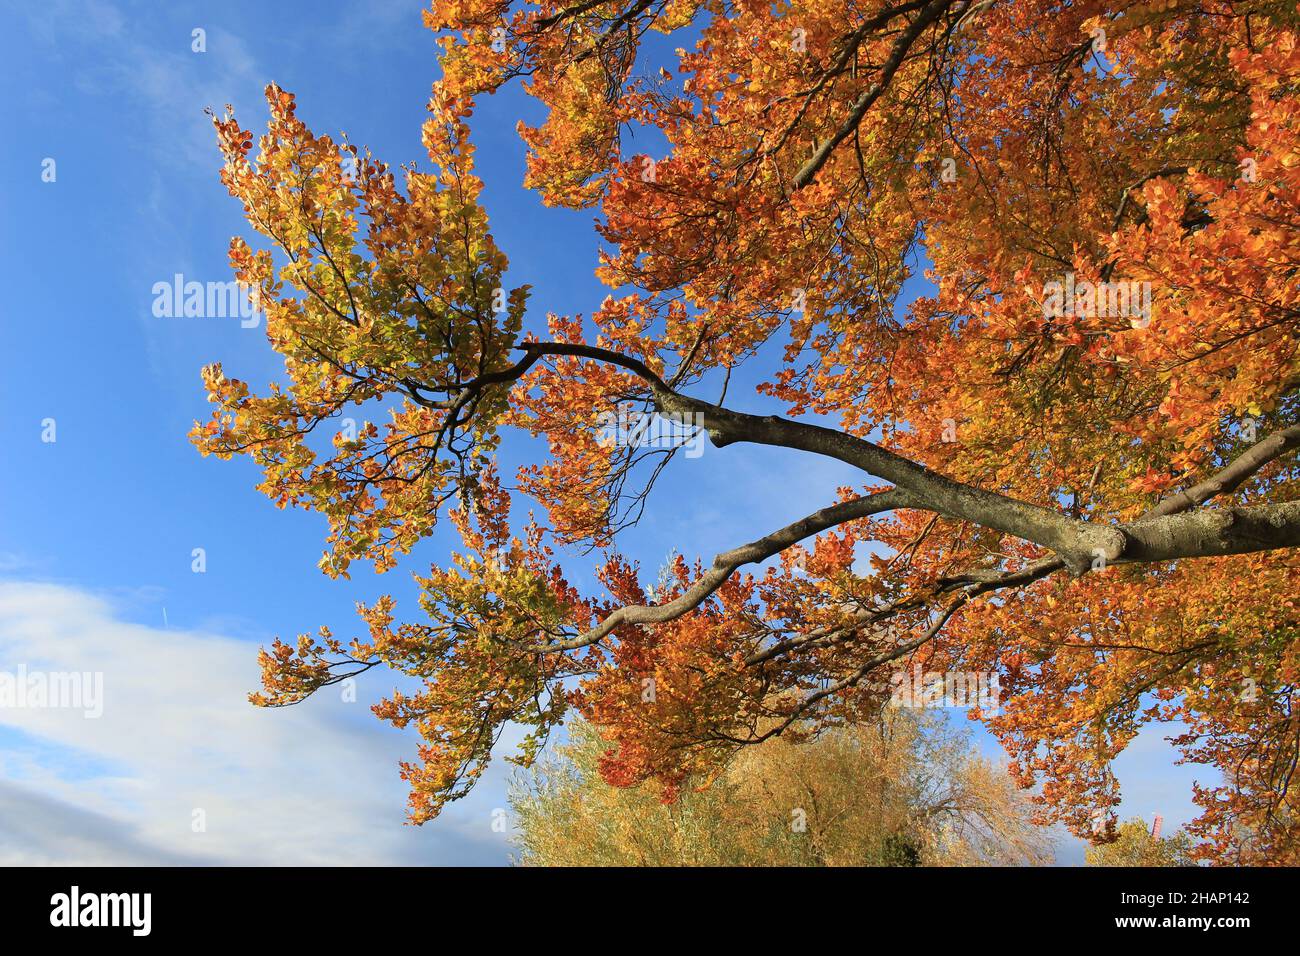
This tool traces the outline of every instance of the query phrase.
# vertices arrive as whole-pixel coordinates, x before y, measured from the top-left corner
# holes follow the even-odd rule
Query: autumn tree
[[[1048,835],[1031,822],[1028,802],[1003,771],[974,752],[967,735],[954,730],[935,712],[890,709],[876,724],[834,729],[807,743],[793,744],[781,736],[740,752],[715,780],[689,781],[676,801],[665,803],[651,781],[624,788],[609,787],[600,774],[600,763],[609,746],[596,727],[580,719],[569,723],[569,742],[535,763],[531,773],[517,773],[510,795],[517,831],[518,862],[524,865],[880,866],[1041,864],[1052,860]]]
[[[1161,836],[1152,832],[1140,818],[1134,818],[1126,821],[1118,827],[1116,841],[1091,847],[1086,852],[1086,861],[1089,866],[1163,867],[1195,865],[1191,855],[1192,845],[1189,836],[1181,829],[1169,836]]]
[[[380,597],[361,611],[369,633],[349,642],[325,632],[266,649],[261,704],[286,705],[344,677],[383,664],[423,682],[377,707],[380,718],[419,729],[419,754],[402,768],[418,823],[474,784],[507,722],[529,729],[521,761],[573,710],[614,743],[600,770],[612,785],[656,784],[666,796],[759,741],[875,719],[896,667],[998,674],[1002,708],[972,711],[1005,745],[1016,782],[1035,789],[1041,816],[1087,836],[1120,799],[1110,763],[1147,721],[1180,721],[1183,758],[1206,766],[1193,833],[1203,859],[1242,862],[1294,862],[1300,840],[1292,782],[1300,741],[1296,711],[1300,413],[1296,271],[1300,256],[1297,10],[1275,0],[825,0],[772,3],[747,0],[436,0],[424,16],[442,46],[424,137],[430,165],[398,174],[363,150],[308,130],[289,91],[269,87],[269,127],[258,142],[231,114],[215,117],[227,185],[264,241],[230,246],[236,276],[256,288],[287,381],[256,391],[213,364],[203,374],[215,415],[192,434],[204,453],[252,456],[275,503],[318,510],[330,525],[322,571],[344,576],[359,559],[385,572],[441,521],[451,521],[465,545],[421,576],[420,610]],[[655,511],[654,481],[676,456],[602,427],[627,409],[671,417],[708,435],[710,467],[727,469],[728,448],[745,442],[834,459],[862,473],[836,500],[807,500],[806,516],[706,560],[680,560],[650,599],[638,567],[617,550],[618,531]],[[548,110],[539,126],[520,125],[530,186],[551,206],[593,208],[607,252],[593,266],[612,294],[545,318],[528,310],[528,287],[503,288],[507,259],[490,234],[470,136],[476,99],[517,81]],[[546,453],[511,477],[499,474],[495,450],[510,429],[544,438]],[[759,356],[780,366],[759,388],[785,414],[768,414],[726,386]],[[580,594],[561,564],[595,551],[603,589]],[[628,131],[654,129],[668,145],[660,156],[631,153]],[[654,58],[641,45],[650,30],[680,40],[676,55]],[[323,424],[368,415],[354,434]]]

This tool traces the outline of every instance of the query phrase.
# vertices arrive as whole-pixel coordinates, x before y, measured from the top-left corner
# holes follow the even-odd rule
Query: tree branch
[[[1300,423],[1279,431],[1260,441],[1212,477],[1161,502],[1140,521],[1185,511],[1219,495],[1232,492],[1267,463],[1279,457],[1287,451],[1300,446]]]
[[[954,0],[932,0],[916,17],[896,42],[875,83],[861,94],[851,107],[848,117],[828,140],[820,145],[811,157],[797,172],[792,182],[794,189],[801,189],[810,184],[838,145],[856,130],[866,113],[885,91],[914,43],[921,33],[954,5]],[[966,7],[966,0],[957,0],[959,6]]]
[[[621,625],[667,623],[698,607],[742,565],[765,560],[807,537],[850,520],[904,507],[923,510],[1009,533],[1057,552],[1015,571],[973,571],[940,581],[935,594],[961,590],[961,603],[989,591],[1032,582],[1064,568],[1081,575],[1100,557],[1107,563],[1156,562],[1188,557],[1221,556],[1300,546],[1300,501],[1183,513],[1237,487],[1266,464],[1300,444],[1300,425],[1292,426],[1261,441],[1215,475],[1166,500],[1133,523],[1101,526],[955,481],[866,440],[821,426],[769,416],[750,415],[680,394],[640,359],[600,347],[582,344],[528,342],[517,347],[527,354],[515,365],[470,381],[454,404],[458,407],[487,385],[515,381],[545,356],[572,356],[610,363],[628,370],[646,383],[660,412],[697,415],[717,448],[741,441],[799,449],[841,460],[896,485],[892,490],[827,507],[769,535],[716,556],[712,566],[688,591],[667,604],[626,606],[611,613],[598,626],[568,639],[527,648],[540,654],[568,651],[595,644]],[[832,640],[925,601],[918,598],[860,614],[860,620],[849,627],[784,643],[751,656],[746,663],[757,664],[813,640]]]
[[[577,649],[596,643],[620,626],[665,623],[694,610],[710,596],[741,566],[766,560],[805,538],[844,523],[910,505],[912,499],[905,491],[891,490],[827,507],[764,537],[716,556],[709,570],[686,591],[674,600],[660,605],[629,605],[618,609],[603,619],[599,625],[569,639],[529,648],[537,652],[551,653]]]

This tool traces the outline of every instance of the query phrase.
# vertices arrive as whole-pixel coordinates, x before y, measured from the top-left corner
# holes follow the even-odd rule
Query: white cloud
[[[258,864],[505,863],[504,837],[491,831],[492,809],[502,803],[503,768],[498,766],[472,795],[423,828],[404,826],[405,787],[397,776],[396,761],[414,754],[414,740],[375,720],[364,703],[344,704],[336,694],[277,711],[254,708],[245,699],[257,679],[253,645],[212,634],[157,628],[124,621],[106,600],[74,588],[50,584],[0,583],[0,670],[102,671],[105,713],[95,721],[72,709],[0,708],[0,864],[104,864],[191,862]],[[195,808],[206,812],[207,831],[195,834],[190,825]]]
[[[99,0],[73,3],[69,0],[54,0],[25,10],[27,26],[34,40],[47,46],[56,61],[65,64],[75,89],[82,94],[103,97],[127,120],[122,129],[123,137],[144,137],[143,145],[151,158],[185,167],[196,165],[212,172],[220,166],[215,135],[204,108],[220,111],[228,103],[247,108],[259,104],[262,89],[270,78],[256,61],[242,38],[216,25],[196,22],[192,26],[206,31],[206,52],[192,50],[191,25],[173,24],[161,30],[147,21],[131,20],[113,4]]]

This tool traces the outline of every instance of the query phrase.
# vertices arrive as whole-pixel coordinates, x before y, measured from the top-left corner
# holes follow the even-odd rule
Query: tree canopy
[[[1155,833],[1139,818],[1132,818],[1119,826],[1116,840],[1089,848],[1086,852],[1086,861],[1088,866],[1161,867],[1194,865],[1191,854],[1191,840],[1185,832],[1180,829],[1170,836],[1161,836]]]
[[[796,744],[779,737],[740,752],[718,779],[686,787],[676,801],[665,804],[650,781],[630,788],[610,788],[600,776],[599,766],[608,746],[595,727],[579,719],[569,724],[569,742],[514,779],[510,800],[517,826],[518,863],[534,866],[824,866],[1008,865],[1045,863],[1052,859],[1049,836],[1031,822],[1028,801],[1000,768],[975,754],[967,735],[956,731],[933,712],[891,709],[877,723],[832,730],[812,741]]]
[[[999,675],[998,712],[972,711],[1005,745],[1016,782],[1035,789],[1040,816],[1090,838],[1113,839],[1118,785],[1109,765],[1147,721],[1177,721],[1183,758],[1207,767],[1192,832],[1204,860],[1294,863],[1300,842],[1292,780],[1300,750],[1296,712],[1300,411],[1296,271],[1300,256],[1300,55],[1295,7],[1265,0],[977,0],[542,0],[435,0],[424,16],[442,46],[423,138],[430,165],[396,172],[366,151],[307,129],[288,90],[268,87],[269,126],[258,142],[230,113],[215,117],[226,184],[262,241],[232,240],[234,272],[257,290],[287,380],[258,391],[212,364],[203,377],[215,413],[191,435],[204,454],[252,456],[275,503],[313,509],[329,521],[324,573],[345,576],[356,560],[386,571],[444,520],[461,534],[463,549],[422,576],[419,610],[382,597],[361,610],[368,634],[348,642],[322,630],[264,650],[261,704],[284,705],[380,663],[423,682],[376,707],[379,718],[419,728],[419,755],[402,767],[418,823],[475,783],[507,723],[528,728],[522,761],[573,711],[612,741],[599,770],[615,786],[653,782],[668,799],[692,776],[714,774],[747,745],[875,719],[898,667]],[[749,442],[837,460],[862,473],[836,500],[807,500],[806,517],[700,561],[677,560],[653,592],[617,545],[618,531],[655,511],[654,480],[680,456],[602,427],[627,409],[673,417],[708,434],[708,467],[727,469],[727,447]],[[559,316],[530,313],[528,287],[503,288],[507,259],[489,232],[471,141],[476,99],[516,82],[548,110],[539,126],[520,125],[530,187],[552,206],[593,209],[606,251],[593,266],[611,294]],[[758,389],[785,412],[763,415],[726,385],[760,354],[779,366]],[[510,429],[544,438],[546,453],[512,476],[499,473],[496,451]],[[601,591],[581,593],[562,566],[584,550],[599,556]],[[653,63],[641,47],[650,30],[680,39],[675,56]],[[662,156],[631,153],[629,131],[650,128],[668,143]],[[321,438],[342,415],[370,415],[355,432]]]

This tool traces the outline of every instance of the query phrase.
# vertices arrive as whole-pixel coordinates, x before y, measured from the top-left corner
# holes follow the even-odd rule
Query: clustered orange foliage
[[[892,667],[997,672],[1004,697],[998,715],[974,713],[1005,743],[1019,782],[1041,786],[1041,815],[1097,839],[1096,816],[1120,799],[1110,763],[1147,720],[1181,721],[1184,758],[1207,766],[1197,853],[1212,862],[1300,862],[1293,775],[1300,752],[1299,555],[1290,549],[1053,573],[966,599],[930,634],[955,576],[1020,570],[1051,554],[1038,544],[919,506],[851,519],[783,552],[767,571],[731,575],[701,600],[691,595],[709,566],[678,560],[654,589],[652,604],[690,605],[667,621],[620,625],[591,643],[575,639],[622,607],[646,603],[646,582],[614,546],[634,456],[600,438],[600,416],[626,400],[657,403],[642,368],[677,391],[702,390],[771,345],[782,366],[761,388],[796,418],[817,415],[954,480],[1101,525],[1136,521],[1163,498],[1216,472],[1265,436],[1300,423],[1300,316],[1295,303],[1300,249],[1300,16],[1290,2],[982,0],[606,0],[436,0],[424,16],[443,47],[424,137],[434,171],[395,174],[364,152],[312,134],[296,116],[292,95],[269,87],[270,127],[258,144],[230,115],[217,119],[226,185],[277,252],[231,243],[236,275],[260,288],[271,345],[284,356],[289,385],[258,396],[214,365],[203,376],[217,413],[192,436],[205,454],[250,454],[263,468],[269,497],[324,513],[331,529],[323,571],[341,575],[359,558],[384,571],[449,515],[465,549],[420,580],[425,623],[397,623],[391,598],[363,610],[370,637],[344,645],[327,634],[263,652],[264,704],[292,703],[348,673],[381,663],[424,680],[422,692],[385,701],[378,716],[420,730],[419,760],[404,767],[417,823],[471,786],[508,721],[530,727],[524,761],[575,707],[612,741],[602,772],[613,785],[659,779],[667,795],[753,740],[869,718],[887,698]],[[469,136],[476,97],[517,79],[550,111],[542,125],[518,129],[529,150],[526,183],[553,206],[596,208],[610,251],[596,266],[613,293],[594,312],[525,323],[528,289],[502,290],[506,259],[489,234]],[[515,478],[544,514],[516,532],[493,455],[505,427],[545,437],[548,454]],[[1297,463],[1280,455],[1231,492],[1231,504],[1295,501]],[[579,595],[557,563],[561,545],[601,550],[604,595]],[[355,404],[385,418],[326,446],[311,433]],[[627,154],[621,137],[636,125],[660,130],[671,148],[661,157]],[[648,64],[640,46],[648,30],[682,37],[674,62]],[[1088,282],[1132,291],[1126,311],[1087,299]],[[909,301],[904,292],[923,250],[931,292]],[[528,343],[591,347],[636,361],[612,362],[589,350],[528,351]],[[842,502],[882,489],[871,475]],[[1081,291],[1049,305],[1052,282]]]

